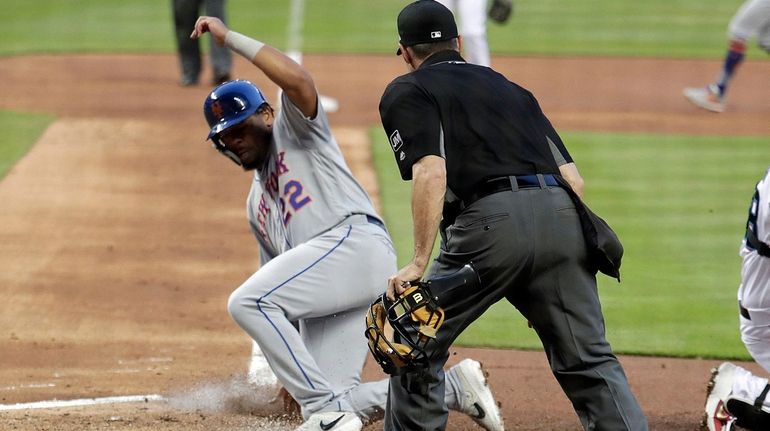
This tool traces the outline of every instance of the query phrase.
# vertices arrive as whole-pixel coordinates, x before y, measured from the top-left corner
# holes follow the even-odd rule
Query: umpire
[[[572,404],[586,430],[647,430],[647,421],[630,389],[623,370],[605,337],[605,327],[596,285],[595,271],[588,261],[586,247],[575,205],[563,187],[570,187],[582,195],[582,180],[565,146],[531,93],[490,68],[466,63],[460,55],[461,40],[451,11],[433,0],[420,0],[406,6],[398,15],[399,51],[410,72],[391,81],[380,100],[380,115],[403,179],[413,181],[412,210],[415,250],[413,259],[389,279],[388,296],[403,292],[406,285],[424,275],[438,229],[442,233],[441,249],[428,278],[450,274],[471,261],[481,277],[482,287],[471,291],[434,292],[447,317],[434,345],[428,368],[407,368],[391,379],[385,430],[444,430],[447,419],[442,368],[448,357],[448,349],[457,336],[495,302],[505,298],[522,313],[539,335],[553,373]]]

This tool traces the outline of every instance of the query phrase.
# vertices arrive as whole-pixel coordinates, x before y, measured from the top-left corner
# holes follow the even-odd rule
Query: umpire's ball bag
[[[560,186],[565,189],[572,199],[577,211],[588,250],[588,257],[594,271],[599,271],[620,281],[620,267],[624,250],[619,238],[607,223],[600,217],[591,211],[569,185],[561,176],[555,175]]]

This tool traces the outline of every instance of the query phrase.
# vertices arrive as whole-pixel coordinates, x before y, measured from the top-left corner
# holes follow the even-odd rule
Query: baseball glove
[[[493,21],[499,24],[503,24],[508,21],[513,11],[513,0],[493,0],[490,7],[488,11],[488,17]]]
[[[426,363],[429,358],[425,350],[430,343],[435,341],[436,333],[444,322],[444,312],[431,294],[427,284],[419,282],[409,288],[394,301],[390,301],[384,294],[372,303],[366,317],[368,346],[373,356],[387,374],[395,374],[399,368]],[[401,343],[394,341],[395,334]]]

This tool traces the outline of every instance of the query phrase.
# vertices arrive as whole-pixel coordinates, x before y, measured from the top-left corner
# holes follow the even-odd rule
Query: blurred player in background
[[[173,15],[177,47],[181,71],[181,77],[179,82],[180,86],[193,86],[198,84],[202,68],[202,64],[199,41],[189,37],[190,30],[194,25],[201,11],[201,7],[205,5],[205,14],[219,18],[225,23],[225,0],[172,0]],[[218,45],[211,41],[209,57],[212,69],[212,85],[218,85],[231,79],[232,55],[228,49]]]
[[[452,11],[454,15],[459,15],[459,32],[462,37],[463,43],[463,57],[470,63],[490,67],[490,53],[488,45],[486,30],[487,10],[487,0],[436,0]]]
[[[200,16],[190,37],[197,38],[209,31],[215,40],[247,59],[282,89],[279,112],[274,110],[254,83],[240,80],[227,82],[214,89],[204,103],[204,113],[210,128],[209,136],[218,151],[246,170],[255,171],[247,203],[249,223],[260,247],[261,267],[230,295],[228,310],[235,321],[258,344],[281,385],[299,405],[306,422],[297,430],[360,431],[364,422],[376,419],[384,413],[389,381],[361,383],[361,374],[368,351],[365,335],[365,315],[372,301],[384,290],[388,275],[396,270],[396,258],[390,236],[362,186],[353,177],[334,137],[310,72],[277,49],[229,29],[218,18]],[[487,430],[503,431],[502,418],[479,363],[468,358],[447,371],[445,398],[447,405],[472,417]]]
[[[742,260],[741,283],[738,292],[738,298],[741,338],[754,360],[768,372],[770,372],[770,169],[757,185],[750,205],[745,237],[740,248]],[[726,361],[714,370],[709,385],[704,417],[704,422],[701,427],[703,431],[729,431],[736,425],[753,431],[770,430],[770,404],[768,379],[756,376],[744,369]]]
[[[724,111],[726,94],[729,82],[744,59],[747,46],[747,40],[756,35],[759,47],[770,53],[770,0],[747,0],[738,10],[730,22],[728,31],[729,39],[728,50],[725,57],[722,70],[716,81],[704,87],[688,87],[683,90],[684,96],[692,103],[699,107],[713,112],[720,113]]]

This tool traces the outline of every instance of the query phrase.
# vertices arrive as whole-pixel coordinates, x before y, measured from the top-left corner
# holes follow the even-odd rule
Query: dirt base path
[[[275,411],[270,390],[254,390],[242,384],[251,344],[229,318],[224,305],[230,292],[257,267],[256,247],[245,222],[243,204],[249,185],[248,174],[240,172],[203,142],[206,131],[200,108],[209,87],[183,88],[176,86],[176,59],[171,56],[83,56],[28,56],[0,58],[0,109],[55,113],[58,118],[30,151],[0,183],[0,270],[0,404],[113,396],[162,394],[169,401],[56,409],[0,411],[0,429],[39,430],[122,429],[173,430],[291,429],[296,422],[265,415]],[[495,58],[496,67],[513,80],[532,89],[558,129],[770,136],[769,62],[747,62],[731,90],[729,111],[719,116],[691,108],[680,95],[682,86],[707,82],[719,66],[717,62],[583,59]],[[323,94],[338,98],[342,109],[329,117],[353,171],[376,198],[378,194],[367,147],[367,128],[378,123],[376,107],[383,87],[404,69],[398,58],[370,56],[305,56],[305,60]],[[491,373],[491,384],[502,403],[509,430],[578,430],[576,415],[548,372],[543,353],[459,348],[453,362],[467,355],[482,359]],[[692,430],[697,428],[708,371],[717,361],[622,357],[623,363],[654,430]],[[243,61],[237,60],[238,76],[256,81],[271,99],[276,89]],[[470,421],[453,413],[450,430],[474,429]],[[366,378],[382,377],[372,364],[367,365]]]

